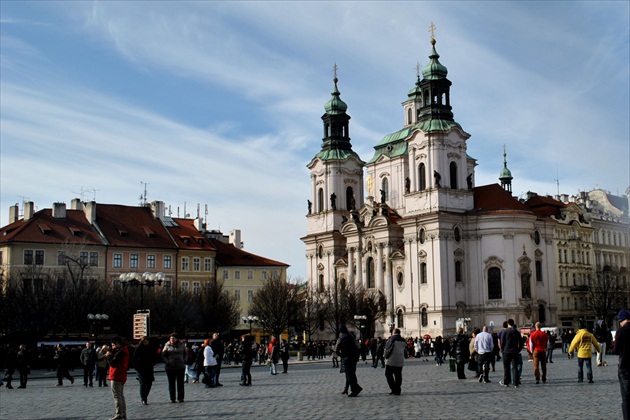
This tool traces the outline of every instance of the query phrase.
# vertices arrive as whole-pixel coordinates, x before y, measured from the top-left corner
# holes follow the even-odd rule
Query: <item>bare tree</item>
[[[224,287],[224,283],[212,278],[203,288],[200,294],[196,297],[199,305],[200,315],[203,330],[207,332],[214,332],[227,333],[239,323],[240,305],[238,301]]]
[[[620,308],[624,307],[628,296],[628,291],[623,285],[621,273],[607,265],[601,271],[597,272],[593,278],[589,279],[587,294],[587,303],[588,307],[597,318],[605,320],[609,326],[611,321]]]
[[[262,288],[258,289],[255,293],[250,308],[251,314],[259,318],[258,323],[267,331],[279,338],[282,332],[288,328],[290,319],[290,303],[295,301],[296,292],[294,287],[285,281],[281,280],[279,276],[274,276],[264,284]]]

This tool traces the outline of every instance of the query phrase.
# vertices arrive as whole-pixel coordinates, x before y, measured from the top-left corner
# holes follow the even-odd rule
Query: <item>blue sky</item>
[[[337,62],[341,98],[347,103],[353,148],[367,161],[382,136],[399,130],[403,123],[402,103],[415,82],[415,63],[427,64],[430,48],[428,27],[434,21],[440,62],[448,68],[454,117],[470,135],[467,154],[477,159],[476,185],[497,183],[505,143],[516,196],[530,191],[554,195],[559,191],[570,195],[600,187],[620,196],[630,185],[629,3],[625,1],[457,2],[55,2],[0,1],[0,224],[7,224],[9,206],[27,199],[41,209],[77,197],[104,203],[137,204],[147,182],[147,200],[163,200],[175,216],[208,208],[208,228],[241,229],[246,250],[290,264],[289,275],[305,278],[305,248],[299,238],[305,234],[309,176],[306,165],[321,147],[323,106],[332,92],[333,64]]]

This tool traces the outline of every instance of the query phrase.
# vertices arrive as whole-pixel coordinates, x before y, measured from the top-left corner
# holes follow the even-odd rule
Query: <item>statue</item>
[[[521,277],[522,298],[526,299],[530,299],[531,297],[531,290],[530,283],[531,273],[529,272],[525,272],[521,274]]]
[[[336,194],[333,192],[330,197],[331,207],[332,210],[336,210]]]
[[[405,179],[405,191],[406,193],[410,193],[410,179],[411,178],[407,177]]]
[[[348,218],[344,215],[342,215],[342,224],[346,223],[348,220]]]
[[[307,200],[308,212],[309,216],[312,212],[312,202],[309,200]]]
[[[473,175],[472,173],[468,175],[466,179],[467,179],[468,190],[472,190],[472,175]]]
[[[356,203],[354,195],[353,194],[350,198],[350,201],[349,210],[353,211],[356,210]]]
[[[441,188],[441,175],[435,170],[434,170],[435,188]]]
[[[384,190],[380,189],[379,192],[380,190],[381,201],[379,201],[383,204],[385,203],[386,199],[386,192]]]

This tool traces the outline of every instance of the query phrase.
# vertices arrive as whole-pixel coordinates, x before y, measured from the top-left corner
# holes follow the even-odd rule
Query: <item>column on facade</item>
[[[375,268],[376,272],[375,281],[375,285],[378,291],[384,292],[383,263],[383,250],[384,244],[378,243],[376,247],[377,249],[377,263]]]
[[[355,249],[354,247],[349,247],[348,250],[348,281],[350,284],[354,284],[354,263],[353,265]]]
[[[391,307],[393,308],[393,277],[391,260],[389,258],[390,253],[391,255],[391,250],[389,246],[386,249],[386,253],[387,259],[385,262],[385,288],[384,293]]]
[[[408,162],[409,166],[409,176],[411,180],[411,193],[419,190],[418,182],[418,172],[415,167],[416,163],[416,157],[417,149],[413,146],[411,157]]]
[[[367,283],[366,285],[363,281],[363,265],[362,250],[359,246],[359,248],[357,248],[357,265],[356,280],[355,284],[357,285],[361,285],[365,288],[367,288]]]

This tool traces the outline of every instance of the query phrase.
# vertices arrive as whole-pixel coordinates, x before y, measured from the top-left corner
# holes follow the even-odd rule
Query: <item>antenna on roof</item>
[[[24,196],[17,196],[22,199],[22,202],[21,211],[17,212],[19,213],[19,217],[23,217],[25,204],[28,199],[30,199],[30,197]]]
[[[140,196],[141,203],[139,204],[142,206],[146,206],[147,204],[147,187],[148,183],[141,181],[140,181],[144,186],[144,190],[143,195]]]
[[[557,187],[557,193],[558,197],[560,195],[559,184],[558,165],[557,167],[557,173],[555,181],[556,181]]]
[[[205,208],[205,214],[204,219],[206,222],[207,224],[208,214],[208,206],[206,203]]]

